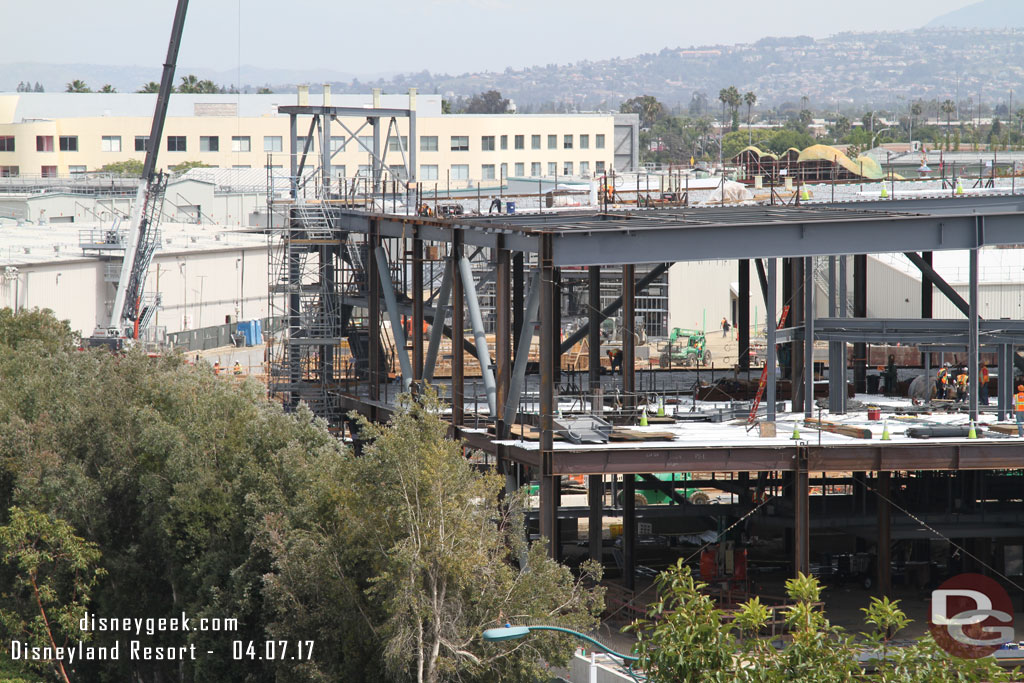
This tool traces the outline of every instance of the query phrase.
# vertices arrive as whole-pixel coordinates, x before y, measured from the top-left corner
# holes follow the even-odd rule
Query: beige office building
[[[378,106],[405,110],[414,101],[418,141],[416,150],[409,149],[409,118],[399,117],[381,130],[383,162],[395,176],[403,177],[415,150],[416,166],[407,172],[424,184],[452,187],[495,186],[508,177],[596,176],[606,172],[633,170],[637,164],[637,121],[635,115],[599,114],[545,115],[441,115],[441,95],[382,95]],[[53,177],[97,171],[110,163],[144,158],[157,95],[149,94],[0,93],[0,177]],[[171,98],[159,156],[159,169],[193,161],[220,168],[291,168],[288,116],[277,113],[279,106],[296,104],[296,94],[246,95],[175,94]],[[349,179],[369,176],[372,165],[372,130],[362,118],[346,117],[332,122],[330,134],[332,176]],[[313,138],[307,152],[318,155],[321,132],[309,129],[309,117],[299,117],[296,147],[300,154],[306,148],[306,135]],[[333,106],[370,108],[373,96],[334,95],[329,100]],[[311,94],[309,104],[319,104],[323,95]],[[307,168],[319,165],[318,158],[307,158]]]

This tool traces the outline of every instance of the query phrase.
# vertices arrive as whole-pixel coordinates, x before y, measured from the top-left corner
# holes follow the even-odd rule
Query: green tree
[[[8,523],[0,528],[0,559],[12,575],[9,589],[0,594],[0,625],[5,641],[18,640],[32,647],[67,647],[71,642],[89,638],[78,629],[78,622],[84,614],[93,590],[105,571],[97,566],[100,558],[96,545],[78,537],[68,523],[34,510],[12,507],[8,512]],[[32,662],[36,671],[52,667],[54,673],[67,683],[70,679],[60,659],[47,662]]]
[[[507,622],[543,623],[587,630],[594,626],[602,604],[601,592],[585,589],[582,580],[597,578],[598,567],[587,564],[581,579],[574,579],[567,568],[546,558],[543,542],[528,547],[522,537],[523,495],[516,494],[499,503],[504,478],[477,472],[463,455],[461,443],[446,438],[448,426],[439,416],[439,404],[431,395],[416,400],[404,396],[393,419],[385,427],[360,420],[360,439],[366,443],[361,456],[349,458],[319,475],[317,489],[297,515],[269,518],[264,538],[275,562],[275,571],[266,581],[268,596],[277,613],[271,628],[276,637],[294,638],[316,632],[321,655],[309,667],[311,680],[377,681],[382,677],[376,672],[382,663],[391,681],[535,681],[542,671],[540,661],[564,665],[576,645],[565,637],[534,637],[511,643],[483,643],[481,631]],[[338,612],[352,616],[343,624],[337,618]]]
[[[66,88],[65,92],[72,93],[91,93],[92,91],[84,81],[76,79],[66,84]]]
[[[257,94],[272,94],[274,93],[273,89],[267,86],[262,86],[264,87],[260,87],[257,91]]]
[[[99,91],[101,93],[116,93],[117,91],[115,87],[110,84],[104,84]]]
[[[98,170],[101,172],[116,174],[127,176],[132,176],[141,177],[144,167],[143,161],[130,159],[125,161],[112,162],[104,165]]]
[[[213,94],[225,92],[223,88],[217,85],[213,81],[206,79],[200,80],[195,74],[189,74],[181,77],[181,82],[176,91],[180,93],[205,94]]]
[[[477,94],[470,98],[465,108],[466,113],[477,114],[503,114],[507,112],[509,107],[510,101],[502,97],[501,93],[496,90],[489,90],[489,91]]]
[[[640,127],[648,129],[652,128],[656,122],[666,116],[666,111],[664,105],[653,96],[649,95],[643,95],[628,99],[620,105],[620,113],[634,113],[639,115],[640,123]]]
[[[183,174],[194,168],[207,168],[212,166],[204,162],[192,160],[194,161],[187,161],[177,164],[168,166],[169,170],[178,174]]]
[[[150,81],[141,87],[135,92],[142,93],[159,93],[160,87],[160,83],[154,81]],[[172,91],[174,90],[172,87]]]

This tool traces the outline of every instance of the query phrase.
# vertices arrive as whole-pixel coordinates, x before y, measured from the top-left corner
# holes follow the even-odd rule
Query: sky
[[[359,75],[423,71],[450,74],[631,56],[668,47],[751,42],[766,36],[810,35],[818,38],[848,30],[903,30],[917,28],[940,14],[972,4],[978,0],[904,0],[876,5],[834,0],[787,0],[781,3],[758,0],[652,0],[635,4],[621,0],[369,0],[356,2],[313,0],[191,0],[178,65],[228,70],[244,65],[289,69],[322,69]],[[48,0],[42,1],[0,0],[0,14],[7,29],[0,44],[0,64],[22,62],[159,67],[164,58],[176,0]]]

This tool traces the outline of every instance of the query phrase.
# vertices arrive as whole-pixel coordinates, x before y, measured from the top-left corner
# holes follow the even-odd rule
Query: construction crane
[[[172,92],[177,58],[189,0],[178,0],[150,133],[148,140],[142,176],[133,207],[125,244],[125,250],[109,322],[107,326],[99,325],[87,342],[92,346],[106,346],[119,351],[130,340],[138,340],[140,332],[148,326],[160,303],[159,293],[148,300],[144,299],[146,276],[159,240],[159,227],[167,181],[167,175],[156,171],[156,163],[170,96]]]

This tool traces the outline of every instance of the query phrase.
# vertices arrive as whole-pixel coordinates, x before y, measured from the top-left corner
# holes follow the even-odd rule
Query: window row
[[[578,170],[580,176],[589,176],[591,172],[591,165],[589,161],[580,161],[577,168],[572,161],[565,161],[560,168],[557,162],[548,162],[546,166],[546,176],[562,175],[571,176]],[[509,177],[508,164],[502,163],[500,167],[500,175],[496,175],[499,169],[493,164],[482,164],[478,178],[482,180],[490,180]],[[470,166],[466,164],[454,164],[450,166],[448,178],[452,180],[470,180]],[[420,165],[419,181],[439,180],[439,166],[431,164]],[[526,177],[526,163],[517,161],[513,166],[512,177]],[[529,177],[541,177],[544,167],[541,162],[531,162]],[[593,169],[594,174],[599,175],[605,173],[606,166],[604,161],[595,161]]]
[[[509,135],[485,135],[481,137],[480,147],[481,151],[509,150]],[[561,139],[561,149],[576,149],[575,145],[578,141],[578,149],[591,149],[591,134],[562,134]],[[450,151],[470,151],[470,140],[468,135],[450,136]],[[420,136],[420,151],[438,151],[438,136]],[[513,150],[526,150],[526,135],[522,134],[511,135]],[[550,150],[559,149],[559,136],[555,134],[547,134],[546,148]],[[532,134],[530,138],[530,149],[535,150],[542,149],[542,135]],[[594,134],[594,149],[605,149],[605,134]]]

